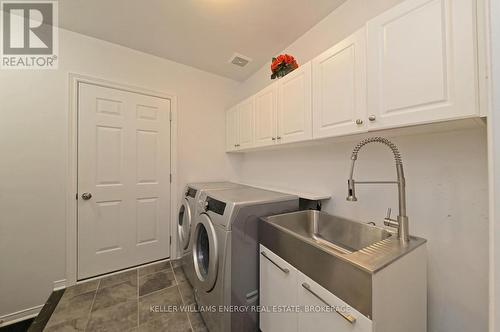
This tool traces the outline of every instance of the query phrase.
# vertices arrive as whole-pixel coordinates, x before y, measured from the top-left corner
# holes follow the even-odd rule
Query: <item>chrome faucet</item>
[[[358,143],[353,150],[351,157],[352,163],[351,165],[350,176],[348,180],[348,195],[346,199],[349,201],[357,201],[357,198],[355,194],[355,184],[398,184],[399,214],[396,221],[390,218],[390,208],[384,221],[384,224],[391,227],[397,227],[398,233],[398,238],[403,244],[407,244],[409,240],[409,225],[408,218],[406,214],[406,203],[405,180],[401,155],[396,145],[387,139],[382,137],[374,137],[365,139]],[[390,148],[394,155],[396,165],[397,177],[397,181],[355,181],[353,177],[355,162],[357,160],[358,154],[361,148],[370,143],[382,143]]]

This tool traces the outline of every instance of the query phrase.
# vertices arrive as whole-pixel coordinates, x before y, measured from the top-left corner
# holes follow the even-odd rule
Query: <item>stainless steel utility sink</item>
[[[280,227],[301,237],[314,241],[318,244],[345,253],[351,253],[362,249],[390,237],[391,233],[383,229],[366,224],[356,222],[317,211],[309,210],[307,211],[295,212],[267,218],[267,222]]]
[[[378,272],[421,245],[425,243],[425,239],[411,236],[408,242],[404,244],[394,235],[382,228],[334,216],[323,212],[312,210],[306,210],[262,218],[262,222],[259,227],[259,242],[321,285],[368,317],[372,316],[372,284],[374,276]]]

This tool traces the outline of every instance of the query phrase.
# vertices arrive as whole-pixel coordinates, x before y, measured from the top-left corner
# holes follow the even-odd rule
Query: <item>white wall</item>
[[[486,131],[484,127],[468,129],[441,133],[398,136],[391,138],[399,147],[403,156],[407,181],[408,209],[411,233],[428,239],[428,285],[429,332],[449,332],[488,331],[488,193]],[[304,147],[285,147],[275,150],[247,153],[241,156],[234,156],[232,161],[239,181],[296,190],[330,192],[333,198],[324,205],[324,210],[330,213],[362,221],[373,221],[381,225],[387,207],[393,207],[393,215],[397,214],[397,201],[396,188],[389,186],[359,186],[357,191],[359,202],[353,203],[345,200],[351,150],[357,142],[357,138],[340,142],[330,141]],[[399,2],[395,0],[349,0],[285,50],[296,57],[300,63],[304,63],[361,27],[370,18]],[[390,179],[396,175],[391,155],[383,146],[369,145],[361,152],[356,171],[356,179],[363,180]],[[238,92],[241,99],[252,94],[269,84],[269,67],[265,66],[248,80]]]
[[[187,181],[214,180],[230,177],[233,171],[224,152],[224,110],[231,102],[232,93],[237,83],[199,70],[102,41],[66,31],[60,31],[59,70],[31,71],[0,71],[0,299],[0,316],[43,304],[52,290],[54,281],[65,279],[65,218],[68,104],[68,73],[72,72],[159,91],[170,91],[177,94],[179,119],[178,149],[179,193]]]
[[[500,1],[490,0],[491,40],[491,47],[492,77],[493,86],[492,93],[492,110],[489,123],[490,165],[490,172],[492,187],[490,190],[491,196],[490,233],[491,231],[490,242],[491,253],[490,262],[490,288],[490,332],[500,332],[500,200],[499,202],[500,194]]]

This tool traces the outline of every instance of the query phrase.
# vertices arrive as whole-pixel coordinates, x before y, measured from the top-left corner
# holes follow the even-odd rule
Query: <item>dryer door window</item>
[[[199,215],[194,234],[193,253],[193,258],[197,277],[201,287],[204,291],[209,292],[214,286],[217,278],[218,268],[217,241],[214,227],[208,215],[203,213]]]
[[[179,209],[178,220],[178,236],[181,249],[185,250],[188,248],[189,244],[191,225],[191,211],[187,199],[184,199],[183,203]]]

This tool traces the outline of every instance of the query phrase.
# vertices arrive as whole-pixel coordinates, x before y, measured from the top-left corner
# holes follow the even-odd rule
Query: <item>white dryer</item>
[[[192,249],[192,226],[195,222],[197,201],[200,195],[203,191],[229,189],[242,187],[242,185],[230,182],[207,182],[203,183],[193,183],[187,184],[183,196],[182,202],[179,209],[177,228],[178,244],[181,255],[181,265],[187,278],[192,285],[195,277],[194,272],[194,264],[192,260],[191,247]]]
[[[258,331],[258,314],[255,309],[258,304],[258,292],[259,288],[258,265],[259,258],[258,245],[258,225],[261,217],[299,210],[299,200],[297,196],[279,193],[250,187],[235,189],[202,193],[199,198],[198,215],[194,228],[192,253],[196,278],[193,285],[195,297],[206,325],[211,332],[250,331]],[[219,308],[226,305],[227,311],[209,310],[203,308]],[[232,308],[246,308],[241,312],[230,312]]]

